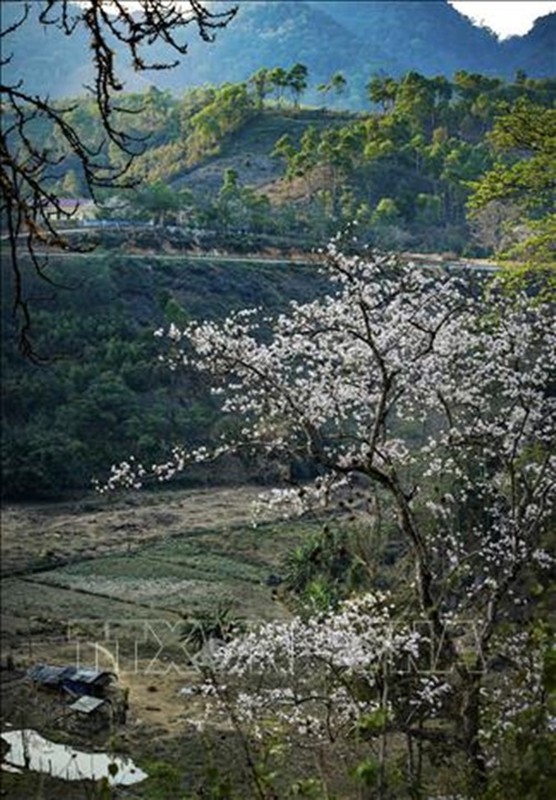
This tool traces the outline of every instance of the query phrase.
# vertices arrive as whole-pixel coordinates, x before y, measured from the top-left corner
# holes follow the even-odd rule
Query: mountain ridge
[[[448,76],[460,69],[509,79],[519,70],[537,79],[555,75],[556,13],[538,19],[529,34],[501,41],[488,29],[475,25],[445,0],[374,0],[298,0],[294,2],[282,0],[241,0],[236,16],[227,28],[218,31],[213,43],[201,42],[193,29],[188,31],[189,53],[175,69],[136,74],[115,47],[116,57],[127,91],[138,91],[150,85],[179,94],[191,86],[244,81],[261,67],[289,67],[298,61],[308,66],[310,82],[305,101],[312,103],[323,102],[316,86],[327,82],[335,73],[342,72],[348,83],[341,97],[326,96],[330,106],[360,109],[367,103],[366,85],[374,74],[399,76],[411,70],[430,76],[440,74]],[[14,56],[4,68],[4,79],[11,84],[21,78],[28,93],[48,93],[52,98],[80,95],[91,76],[87,38],[79,26],[69,38],[52,26],[45,32],[38,20],[39,3],[32,5],[30,16],[21,27],[7,38],[6,51]],[[3,7],[2,26],[7,28],[20,14],[22,3],[16,2]],[[161,45],[155,43],[148,51],[149,61],[169,59]]]

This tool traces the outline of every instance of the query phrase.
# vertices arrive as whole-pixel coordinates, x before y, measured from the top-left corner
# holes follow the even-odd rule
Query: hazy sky
[[[522,35],[528,32],[533,25],[535,19],[556,10],[556,0],[448,0],[459,12],[471,18],[476,24],[484,24],[492,30],[502,39],[512,35]],[[234,0],[216,0],[221,3],[225,3],[229,6],[234,4]],[[133,6],[135,0],[127,0],[128,4]],[[86,0],[75,0],[76,2],[86,4]]]
[[[478,0],[448,0],[451,4],[461,13],[473,19],[474,22],[484,24],[495,32],[501,39],[513,35],[523,35],[531,28],[535,19],[556,10],[556,3],[551,0],[488,0],[482,2]]]

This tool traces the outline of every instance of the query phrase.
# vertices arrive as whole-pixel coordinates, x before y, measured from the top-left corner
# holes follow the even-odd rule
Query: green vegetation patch
[[[224,553],[228,554],[233,553],[244,562],[250,562],[254,564],[266,564],[269,569],[275,570],[280,568],[284,556],[292,549],[322,529],[322,521],[302,519],[261,524],[257,526],[239,526],[223,533],[214,531],[198,533],[195,540],[212,552]]]
[[[122,590],[128,592],[136,583],[140,594],[149,594],[148,586],[165,586],[168,592],[174,592],[186,587],[191,581],[218,582],[222,580],[260,583],[264,577],[264,570],[245,563],[213,554],[209,552],[176,559],[173,554],[172,545],[160,547],[159,555],[149,557],[145,555],[135,556],[109,557],[86,561],[41,574],[41,580],[69,586],[77,585],[85,589],[103,582],[109,585],[115,581],[122,586]]]
[[[75,591],[76,586],[49,585],[35,580],[16,579],[7,579],[2,582],[1,593],[3,628],[3,636],[7,638],[41,634],[64,633],[68,624],[80,619],[102,621],[118,619],[132,619],[138,617],[138,606],[133,603],[124,602],[116,597],[110,598],[94,592]],[[168,616],[162,610],[160,615]]]

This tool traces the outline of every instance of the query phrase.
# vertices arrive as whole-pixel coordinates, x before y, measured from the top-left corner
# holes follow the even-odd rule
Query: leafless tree
[[[93,73],[91,85],[84,87],[97,106],[103,137],[94,145],[84,142],[70,116],[76,104],[64,104],[27,91],[23,81],[1,81],[0,86],[2,118],[0,145],[0,176],[2,191],[0,214],[3,237],[8,244],[13,284],[13,311],[18,323],[20,349],[26,357],[35,358],[30,337],[31,317],[23,261],[29,261],[34,272],[48,280],[47,261],[40,249],[70,249],[70,244],[53,220],[72,217],[76,209],[67,209],[51,180],[53,170],[59,171],[68,159],[77,160],[89,193],[93,199],[98,188],[131,185],[126,176],[133,159],[145,143],[122,128],[122,112],[133,113],[128,107],[122,108],[117,99],[124,86],[115,62],[115,48],[124,53],[136,72],[171,69],[187,51],[185,29],[192,25],[204,41],[211,41],[217,29],[225,27],[236,13],[235,6],[216,11],[207,9],[199,0],[89,0],[77,4],[68,0],[44,0],[40,3],[23,3],[21,16],[0,32],[3,57],[0,64],[4,68],[11,62],[10,37],[36,13],[43,26],[54,26],[69,38],[80,30],[85,32],[89,43]],[[49,124],[58,146],[48,149],[38,141],[35,132],[40,123]],[[163,62],[148,60],[148,47],[158,43],[166,45],[170,57]],[[115,149],[122,155],[117,166],[108,154]]]

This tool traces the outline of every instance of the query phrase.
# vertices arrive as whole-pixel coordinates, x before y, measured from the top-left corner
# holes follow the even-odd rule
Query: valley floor
[[[3,511],[2,542],[1,729],[33,728],[48,737],[87,749],[104,749],[109,740],[145,768],[143,760],[173,761],[185,738],[196,753],[197,765],[191,775],[202,772],[206,754],[198,733],[203,721],[203,700],[194,693],[201,675],[190,663],[179,636],[182,619],[215,610],[220,603],[230,603],[234,612],[248,621],[286,617],[289,612],[267,580],[280,570],[281,557],[303,537],[303,527],[274,522],[252,527],[252,506],[261,491],[257,486],[133,495],[116,499],[95,497],[57,504],[9,505]],[[63,700],[31,685],[24,673],[28,667],[37,663],[65,665],[81,664],[116,671],[122,688],[129,690],[129,712],[126,724],[94,733],[85,728],[68,732]],[[3,772],[2,779],[13,799],[35,796],[36,787],[52,780],[34,773],[19,775]],[[81,797],[56,780],[43,797]],[[223,743],[232,735],[228,723],[212,720],[211,729]]]

